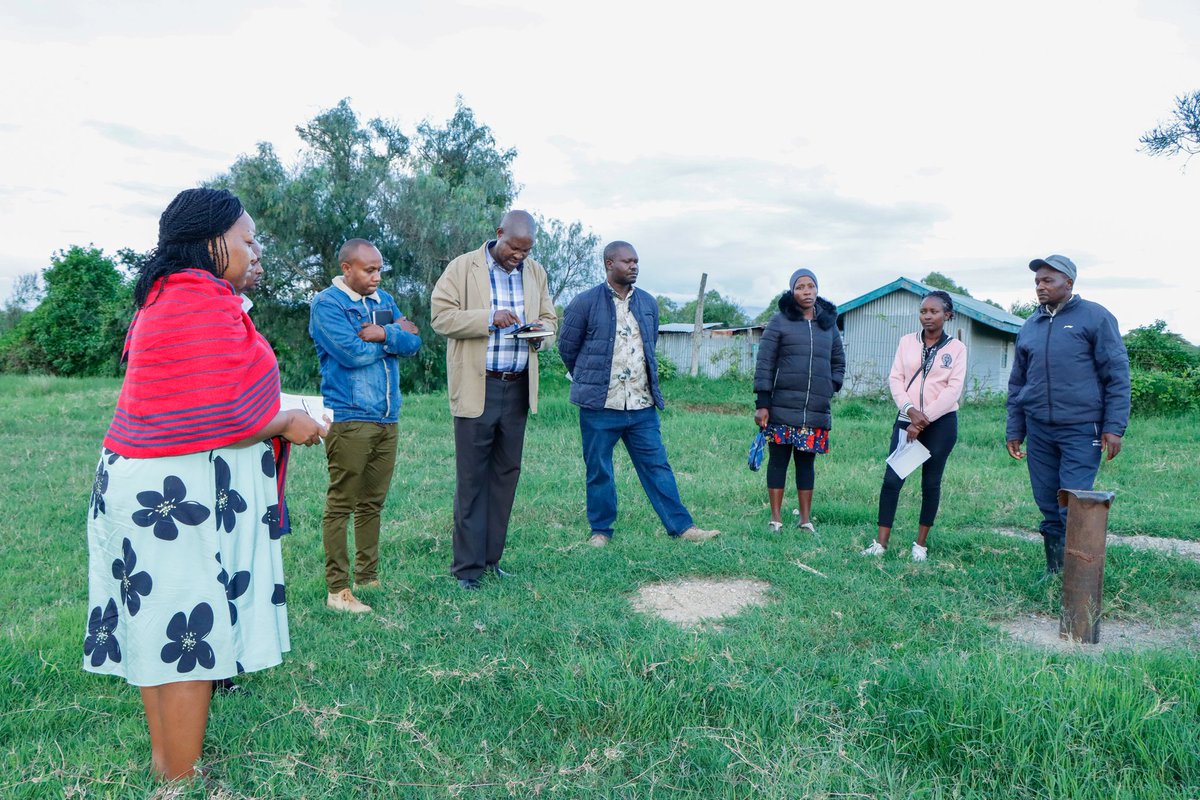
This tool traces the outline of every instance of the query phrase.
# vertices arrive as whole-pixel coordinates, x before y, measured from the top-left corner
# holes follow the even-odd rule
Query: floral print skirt
[[[826,454],[829,449],[829,429],[813,427],[797,427],[781,423],[767,425],[765,430],[767,441],[777,445],[790,445],[799,450],[819,454]]]
[[[180,456],[134,460],[103,449],[97,469],[88,516],[89,580],[89,614],[84,642],[84,670],[117,675],[140,687],[179,681],[219,679],[275,666],[290,647],[284,592],[275,461],[266,443],[242,448],[227,448]]]

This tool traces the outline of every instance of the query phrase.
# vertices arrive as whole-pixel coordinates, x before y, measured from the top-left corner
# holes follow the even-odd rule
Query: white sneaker
[[[798,530],[807,531],[815,535],[816,533],[815,528],[812,522],[806,522],[798,524]]]
[[[877,541],[875,541],[868,547],[861,551],[861,555],[866,556],[881,556],[886,552],[886,548]]]
[[[372,611],[371,607],[361,602],[352,594],[350,589],[346,588],[336,593],[329,593],[327,597],[327,607],[334,610],[343,611],[354,613],[367,613]]]
[[[914,542],[912,546],[911,557],[913,561],[922,562],[927,560],[927,554],[928,552],[927,547],[922,546]]]
[[[781,531],[783,527],[783,523],[781,522],[770,521],[768,524],[768,531],[773,533]]]

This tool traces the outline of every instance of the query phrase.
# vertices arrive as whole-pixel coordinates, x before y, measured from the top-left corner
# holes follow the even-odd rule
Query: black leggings
[[[778,444],[768,441],[768,454],[767,485],[769,489],[783,489],[785,485],[790,452],[796,464],[795,479],[797,490],[812,490],[815,482],[815,453],[802,451],[789,444]]]
[[[922,502],[919,520],[919,525],[932,527],[940,504],[941,480],[947,460],[956,442],[957,436],[957,412],[952,412],[931,423],[917,438],[930,452],[930,457],[921,467]],[[886,467],[879,500],[878,526],[891,528],[895,517],[900,491],[904,482],[890,467]],[[889,453],[895,450],[902,435],[906,437],[908,424],[897,421],[893,428]]]

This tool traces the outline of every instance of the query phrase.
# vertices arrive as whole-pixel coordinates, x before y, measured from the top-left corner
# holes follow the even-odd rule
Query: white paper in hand
[[[894,451],[887,457],[886,462],[901,479],[905,479],[919,466],[930,458],[930,453],[926,447],[916,439],[908,440],[907,432],[902,430],[899,443]]]
[[[281,393],[281,410],[302,410],[323,426],[334,420],[334,413],[324,405],[322,396],[299,395],[286,393]]]

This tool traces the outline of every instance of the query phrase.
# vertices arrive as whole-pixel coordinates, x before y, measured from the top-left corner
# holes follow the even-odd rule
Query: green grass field
[[[397,469],[383,529],[383,590],[361,592],[378,613],[363,619],[325,610],[320,520],[326,476],[321,449],[296,450],[288,487],[295,533],[284,540],[293,649],[281,667],[242,678],[246,691],[214,700],[204,757],[220,797],[710,798],[903,797],[1187,798],[1200,796],[1200,666],[1193,643],[1137,653],[1049,654],[1013,642],[996,625],[1021,613],[1058,613],[1057,582],[1040,583],[1041,546],[996,534],[997,527],[1036,528],[1024,466],[1004,454],[1001,405],[969,406],[960,413],[960,439],[946,474],[942,512],[924,566],[904,558],[915,529],[919,486],[906,486],[889,555],[869,562],[857,554],[871,539],[892,409],[852,400],[837,404],[831,454],[819,458],[814,518],[821,535],[768,534],[764,476],[745,469],[752,410],[748,383],[669,381],[663,433],[685,498],[701,526],[721,528],[723,536],[700,546],[670,540],[660,528],[623,453],[617,460],[622,508],[613,545],[601,551],[588,547],[577,418],[561,378],[544,380],[542,412],[530,421],[522,480],[504,564],[518,578],[464,593],[449,577],[453,444],[445,395],[406,397]],[[148,742],[137,692],[120,681],[80,670],[86,607],[86,509],[98,448],[115,403],[118,382],[0,377],[3,556],[0,560],[0,798],[149,797]],[[1117,491],[1110,531],[1200,539],[1200,419],[1135,419],[1120,458],[1102,468],[1097,487]],[[1188,559],[1115,547],[1108,551],[1105,616],[1167,626],[1189,623],[1200,595],[1200,565]],[[771,583],[770,602],[713,627],[685,630],[631,611],[629,596],[645,583],[689,576],[749,577]],[[205,790],[189,784],[159,796],[202,797]]]

